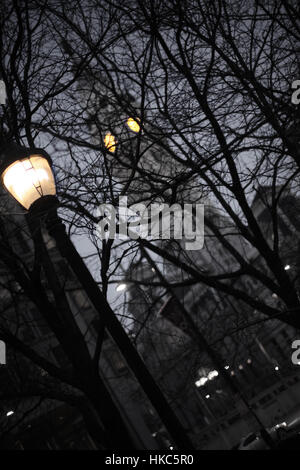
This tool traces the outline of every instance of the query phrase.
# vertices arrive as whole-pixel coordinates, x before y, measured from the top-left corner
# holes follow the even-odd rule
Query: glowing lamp
[[[55,197],[56,193],[55,181],[51,165],[51,160],[47,153],[41,149],[30,149],[12,144],[2,149],[0,157],[0,172],[2,184],[6,189],[25,209],[29,210],[33,203],[38,200],[47,196]]]
[[[125,283],[120,283],[122,284],[118,284],[117,288],[116,286],[116,291],[120,292],[121,291],[125,290],[127,286]]]

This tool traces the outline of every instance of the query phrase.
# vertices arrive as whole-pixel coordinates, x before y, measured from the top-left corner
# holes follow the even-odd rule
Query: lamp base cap
[[[53,195],[45,195],[47,196],[43,196],[35,201],[34,201],[32,205],[30,206],[29,211],[32,215],[37,215],[41,216],[54,209],[57,209],[59,202],[57,197]]]

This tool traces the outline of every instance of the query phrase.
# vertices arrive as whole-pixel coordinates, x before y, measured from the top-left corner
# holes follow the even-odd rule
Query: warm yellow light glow
[[[115,152],[116,148],[116,141],[114,136],[109,132],[105,135],[104,141],[105,147],[111,152]]]
[[[140,130],[140,126],[138,122],[139,121],[138,119],[136,120],[132,118],[128,118],[127,123],[128,127],[134,132],[138,133]]]
[[[2,179],[3,184],[13,197],[28,210],[34,201],[43,196],[56,194],[55,183],[52,171],[48,162],[45,158],[39,155],[33,155],[29,158],[18,160],[12,164],[3,172]]]

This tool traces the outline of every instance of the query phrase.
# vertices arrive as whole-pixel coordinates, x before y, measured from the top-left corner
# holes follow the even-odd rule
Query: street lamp
[[[53,220],[53,214],[56,214],[56,209],[58,202],[56,195],[55,179],[52,169],[52,162],[50,157],[43,149],[34,149],[22,147],[15,144],[10,144],[3,147],[0,156],[0,173],[1,181],[4,187],[22,207],[28,211],[28,221],[30,226],[40,229],[41,220],[40,219],[41,215],[45,214],[47,223],[48,213],[52,215],[49,219]],[[118,443],[125,448],[129,445],[131,446],[131,441],[127,437],[127,430],[125,425],[122,420],[121,415],[104,384],[101,389],[102,393],[102,398],[116,422],[114,427],[119,426],[123,433],[121,438],[114,436],[114,439],[118,439]],[[34,239],[37,235],[37,230],[32,230]],[[13,411],[9,411],[7,416],[13,415]],[[64,226],[57,217],[58,220],[64,231]]]
[[[102,292],[67,234],[65,227],[57,213],[58,200],[56,196],[55,180],[53,175],[51,158],[44,150],[40,149],[21,147],[15,144],[9,144],[2,148],[0,154],[0,175],[2,183],[8,192],[34,217],[39,220],[43,215],[49,233],[55,240],[58,249],[61,255],[66,258],[96,310],[103,320],[105,325],[136,377],[179,449],[192,450],[193,446],[182,425],[173,411],[130,340],[118,319],[111,308]]]
[[[116,290],[118,292],[120,292],[126,290],[127,286],[127,284],[125,283],[121,283],[117,285]]]
[[[11,195],[27,210],[37,201],[41,198],[48,197],[54,198],[56,193],[55,181],[51,167],[52,163],[48,154],[43,149],[29,149],[13,144],[9,144],[4,149],[0,157],[0,171],[2,184]]]

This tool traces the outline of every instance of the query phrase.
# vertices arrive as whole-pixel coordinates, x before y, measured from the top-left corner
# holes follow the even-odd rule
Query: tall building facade
[[[142,355],[169,398],[198,447],[210,449],[233,447],[241,437],[260,427],[254,414],[268,427],[293,419],[300,412],[300,372],[299,365],[292,363],[292,343],[297,337],[297,331],[284,322],[268,319],[239,301],[203,285],[184,286],[174,289],[202,334],[223,362],[223,367],[255,413],[250,413],[238,394],[234,395],[222,378],[216,364],[205,350],[201,350],[174,299],[170,297],[164,302],[156,301],[163,292],[155,287],[156,276],[146,259],[140,261],[134,270],[129,270],[128,278],[132,280],[129,289],[129,309],[136,320],[134,334]],[[297,258],[298,248],[297,244],[299,217],[299,199],[286,189],[281,201],[279,211],[279,224],[286,254],[286,270],[293,270],[296,276],[299,264]],[[209,236],[210,229],[206,228],[205,248],[192,254],[191,258],[196,265],[214,274],[222,273],[222,266],[231,267],[232,272],[238,267],[214,237]],[[264,198],[258,195],[253,199],[252,208],[264,233],[270,233],[270,243],[273,235],[270,226],[272,222],[267,205],[272,189],[265,186],[262,190]],[[261,286],[251,278],[244,276],[234,281],[234,285],[244,289],[256,298],[268,299],[269,305],[280,306],[278,297],[267,289],[262,290]],[[183,280],[182,273],[169,263],[163,267],[165,278],[171,282]],[[230,232],[230,223],[209,207],[207,217],[219,218],[219,225]],[[247,255],[253,264],[259,266],[260,260],[256,253],[248,249]],[[234,244],[243,253],[243,244],[235,235]]]

